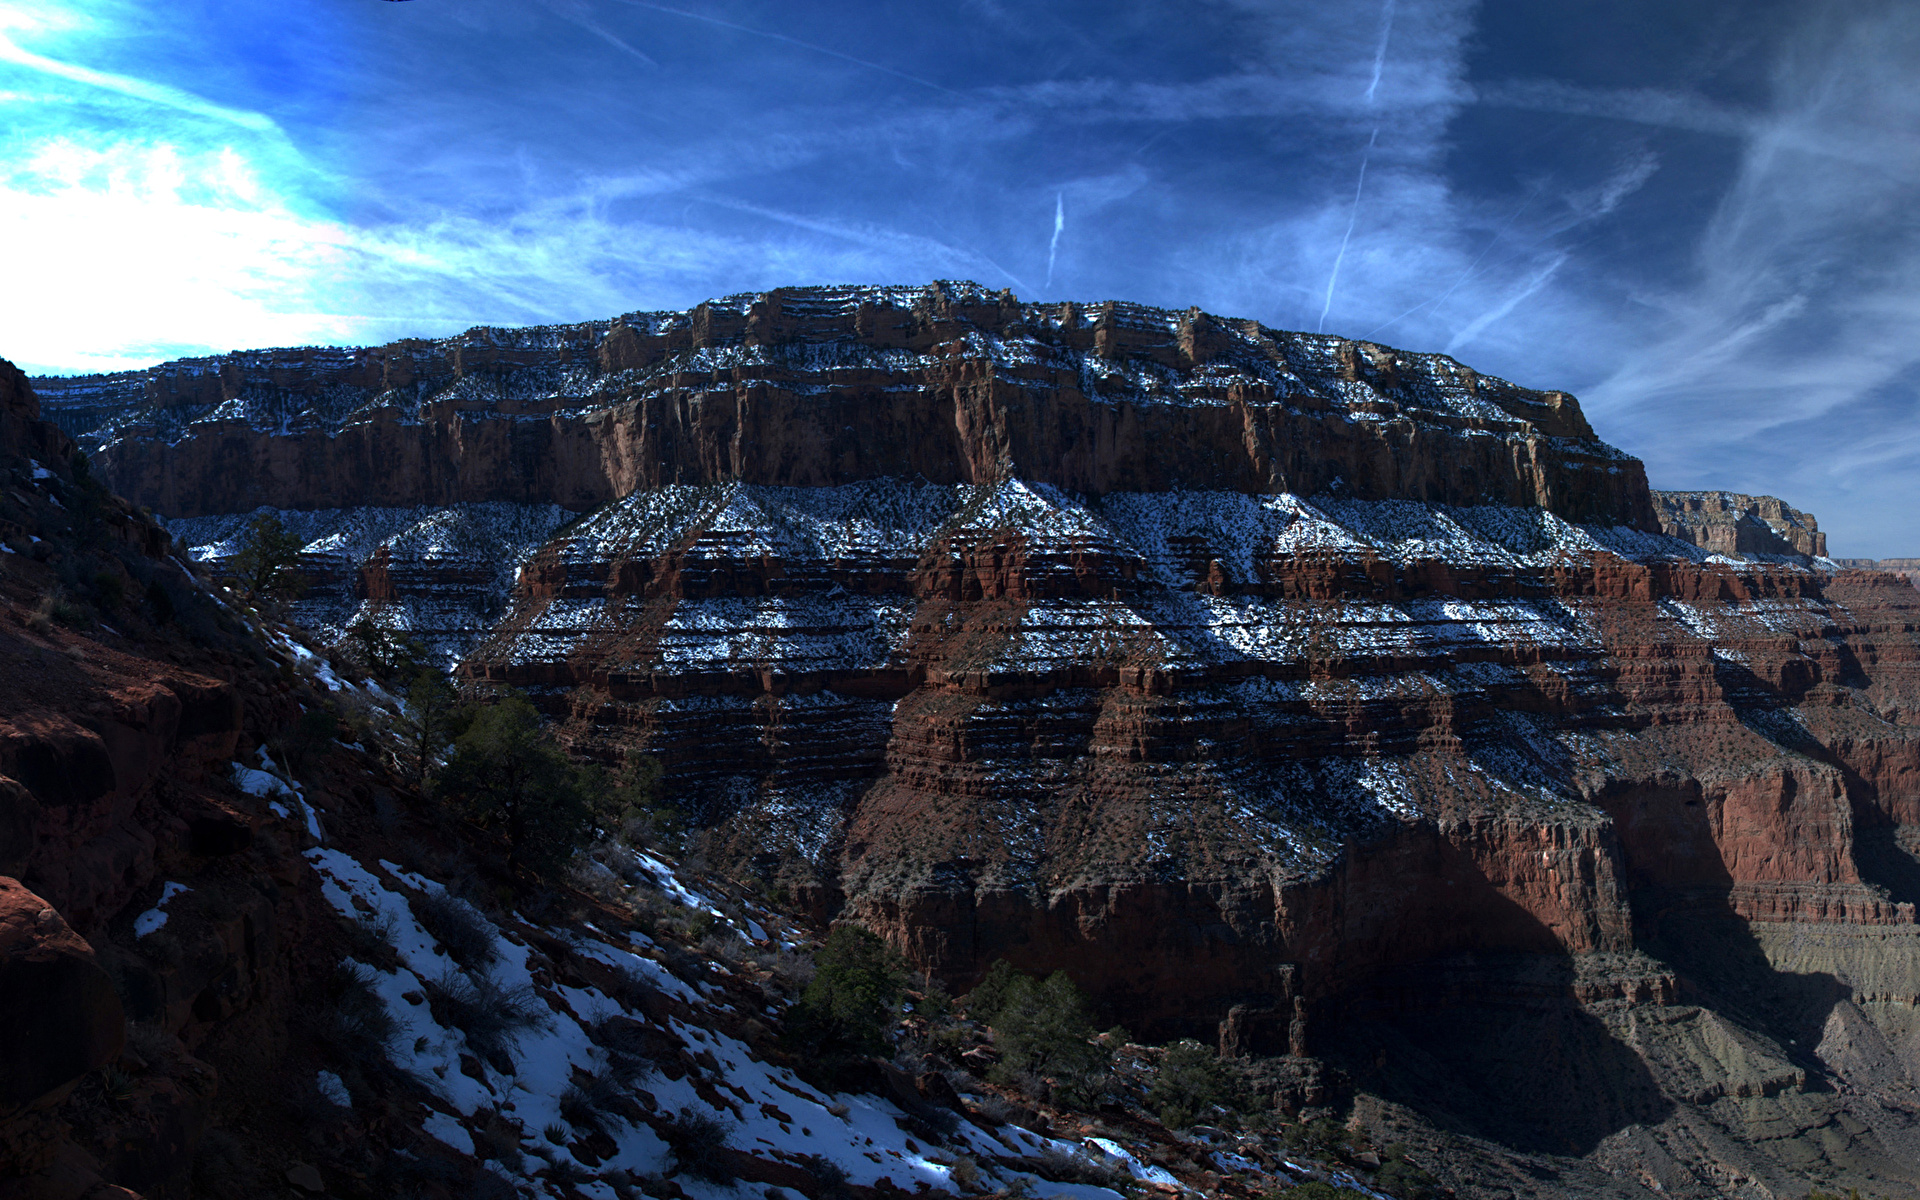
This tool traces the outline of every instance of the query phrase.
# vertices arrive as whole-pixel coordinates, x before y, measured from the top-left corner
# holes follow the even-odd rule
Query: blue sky
[[[1651,0],[1096,3],[969,0],[881,5],[760,0],[315,0],[275,6],[226,0],[0,0],[0,353],[35,372],[105,370],[225,349],[444,334],[472,325],[577,320],[780,285],[972,278],[1034,300],[1126,298],[1453,354],[1482,371],[1579,394],[1602,435],[1646,459],[1654,485],[1772,492],[1815,512],[1841,555],[1920,555],[1920,7],[1906,4]]]

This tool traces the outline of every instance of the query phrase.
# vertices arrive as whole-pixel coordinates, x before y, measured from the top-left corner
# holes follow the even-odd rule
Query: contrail
[[[1544,286],[1557,272],[1569,256],[1563,251],[1552,256],[1542,268],[1518,291],[1493,309],[1477,318],[1453,337],[1442,352],[1452,355],[1486,328],[1509,314],[1523,301]]]
[[[1455,281],[1441,294],[1420,303],[1362,335],[1362,340],[1372,339],[1373,335],[1395,324],[1423,308],[1442,302],[1471,277],[1505,231],[1525,209],[1540,190],[1539,184],[1523,198],[1521,203],[1494,231],[1486,245]]]
[[[671,7],[642,0],[622,0],[627,4],[689,19],[697,20],[733,30],[782,42],[864,67],[956,97],[961,93],[928,80],[815,44],[799,40],[779,33],[734,23],[708,14]]]
[[[1338,275],[1355,226],[1371,152],[1377,141],[1379,127],[1375,124],[1361,160],[1349,222],[1344,234],[1331,271],[1316,332],[1322,332],[1335,293]],[[1380,38],[1373,61],[1370,81],[1362,99],[1370,107],[1374,106],[1377,89],[1381,81],[1394,18],[1395,0],[1385,0]]]
[[[1053,276],[1058,243],[1064,228],[1064,217],[1063,194],[1056,193],[1056,211],[1052,235],[1050,241],[1046,283],[1042,286],[1050,288]]]
[[[1344,255],[1357,222],[1358,208],[1362,194],[1369,156],[1377,138],[1378,130],[1376,125],[1363,154],[1348,224],[1330,274],[1325,297],[1316,332],[1323,332],[1325,321],[1329,313]]]
[[[546,7],[564,19],[576,24],[648,66],[659,67],[658,62],[604,27],[592,18],[585,5],[577,0],[563,5],[562,0],[542,0]]]
[[[68,80],[130,96],[156,104],[227,122],[258,132],[275,132],[278,128],[275,122],[264,114],[215,104],[189,92],[134,77],[100,71],[47,58],[22,48],[0,34],[0,61]]]
[[[1376,91],[1381,79],[1394,17],[1395,0],[1385,0],[1381,37],[1374,58],[1370,83],[1363,97],[1368,105],[1373,104]]]

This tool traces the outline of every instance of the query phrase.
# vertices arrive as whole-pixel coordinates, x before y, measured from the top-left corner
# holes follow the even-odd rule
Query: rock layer
[[[607,322],[526,330],[478,329],[444,342],[404,342],[365,351],[269,351],[174,363],[142,372],[37,381],[48,410],[86,437],[115,488],[173,518],[241,512],[263,505],[305,509],[490,501],[591,507],[648,487],[739,481],[772,486],[825,486],[879,477],[918,477],[947,485],[1018,477],[1088,493],[1176,486],[1308,494],[1339,481],[1358,497],[1540,505],[1564,517],[1655,528],[1639,464],[1596,439],[1570,396],[1519,388],[1437,356],[1126,304],[1033,306],[963,283],[919,289],[800,289],[718,300],[684,313],[636,313]]]
[[[1793,508],[1777,498],[1714,491],[1694,492],[1655,491],[1651,494],[1662,532],[1686,540],[1712,553],[1733,556],[1792,555],[1807,558],[1826,557],[1826,537],[1811,514]]]

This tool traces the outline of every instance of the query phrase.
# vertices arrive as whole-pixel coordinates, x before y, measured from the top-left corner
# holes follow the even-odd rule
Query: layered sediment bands
[[[1457,953],[1627,953],[1639,927],[1705,907],[1753,920],[1911,925],[1914,890],[1887,853],[1914,808],[1915,594],[1886,574],[1824,574],[1785,562],[1738,562],[1626,527],[1570,524],[1539,510],[1219,492],[1110,493],[1095,499],[1019,480],[985,487],[876,480],[843,488],[675,487],[639,492],[576,523],[527,562],[509,614],[463,666],[471,676],[530,688],[586,750],[645,745],[664,757],[672,784],[715,821],[738,864],[884,931],[918,960],[962,987],[999,955],[1038,970],[1063,966],[1141,1029],[1197,1031],[1232,1014],[1244,1044],[1297,1049],[1370,982]]]
[[[712,826],[709,856],[830,918],[864,921],[958,991],[1001,956],[1035,972],[1064,968],[1135,1033],[1215,1036],[1228,1052],[1325,1056],[1281,1093],[1322,1105],[1343,1085],[1439,1128],[1545,1156],[1607,1196],[1637,1176],[1678,1195],[1789,1194],[1814,1177],[1920,1185],[1910,1100],[1919,1076],[1920,933],[1920,592],[1885,570],[1834,568],[1813,518],[1768,497],[1648,492],[1638,464],[1594,439],[1571,398],[1488,380],[1447,359],[1136,306],[1026,306],[969,285],[781,292],[561,329],[490,330],[369,350],[257,352],[45,387],[96,463],[205,559],[229,555],[262,505],[302,537],[315,586],[298,613],[331,633],[362,617],[424,637],[474,685],[526,688],[583,755],[657,754],[670,793]],[[1471,1195],[1513,1163],[1468,1156],[1448,1180]]]
[[[1541,506],[1567,519],[1657,529],[1639,463],[1595,438],[1571,397],[1478,375],[1448,358],[1128,304],[1036,306],[965,283],[917,289],[800,289],[718,300],[683,313],[630,314],[612,321],[528,330],[477,329],[457,338],[352,351],[267,351],[167,364],[145,372],[38,381],[46,405],[83,436],[118,491],[171,517],[338,507],[345,496],[372,506],[504,502],[588,508],[645,488],[737,480],[768,486],[828,486],[879,477],[919,477],[938,484],[983,483],[1013,475],[1087,493],[1180,487],[1308,494],[1337,484],[1358,497]]]
[[[571,514],[554,504],[526,505],[490,502],[446,507],[334,508],[310,511],[272,509],[169,521],[168,530],[204,562],[223,563],[245,546],[251,524],[262,516],[273,516],[305,545],[299,567],[306,589],[292,606],[296,620],[332,640],[363,619],[416,638],[444,664],[456,662],[499,618],[518,563],[540,546]]]
[[[1782,555],[1809,558],[1826,556],[1826,537],[1811,514],[1793,508],[1775,497],[1711,491],[1697,492],[1654,491],[1651,496],[1662,531],[1721,555]]]

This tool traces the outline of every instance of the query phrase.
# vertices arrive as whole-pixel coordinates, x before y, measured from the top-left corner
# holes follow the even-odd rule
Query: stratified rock
[[[1892,558],[1879,560],[1855,558],[1835,558],[1834,563],[1843,569],[1891,572],[1920,587],[1920,558]]]
[[[356,350],[263,351],[171,363],[143,372],[37,380],[47,411],[84,437],[115,489],[173,518],[277,508],[393,507],[495,501],[587,508],[663,484],[833,485],[880,477],[919,477],[941,485],[1019,478],[1086,493],[1177,487],[1308,494],[1337,485],[1356,497],[1540,506],[1568,519],[1655,528],[1639,463],[1596,439],[1570,396],[1520,388],[1438,356],[1127,304],[1035,306],[965,283],[915,289],[798,289],[720,299],[683,313],[635,313],[607,322],[517,330],[479,328],[457,338]]]
[[[1651,494],[1662,532],[1690,542],[1712,553],[1731,556],[1793,555],[1808,558],[1826,557],[1826,535],[1819,531],[1813,515],[1793,508],[1777,498],[1716,491],[1687,492],[1655,491]]]
[[[1911,1030],[1886,967],[1920,954],[1920,595],[1893,574],[1833,569],[1814,520],[1772,500],[1711,494],[1665,501],[1666,534],[1638,463],[1594,438],[1572,397],[1491,381],[1446,358],[1129,305],[1034,307],[970,286],[784,291],[607,322],[342,351],[266,351],[45,386],[97,463],[209,557],[228,552],[247,514],[269,505],[306,539],[325,592],[308,618],[336,627],[358,613],[434,631],[468,680],[526,689],[584,755],[658,754],[669,793],[713,826],[709,855],[828,918],[863,921],[960,991],[1000,956],[1029,971],[1067,970],[1112,1016],[1149,1037],[1196,1034],[1244,1053],[1329,1057],[1272,1093],[1315,1106],[1358,1088],[1437,1112],[1440,1081],[1469,1078],[1476,1131],[1546,1153],[1588,1153],[1628,1127],[1657,1128],[1678,1103],[1731,1130],[1756,1099],[1799,1140],[1843,1112],[1794,1045],[1823,1044],[1863,1080]],[[1781,1024],[1739,1007],[1750,994],[1793,1011]],[[1792,953],[1824,978],[1781,982]],[[1844,1011],[1823,980],[1859,981]]]

